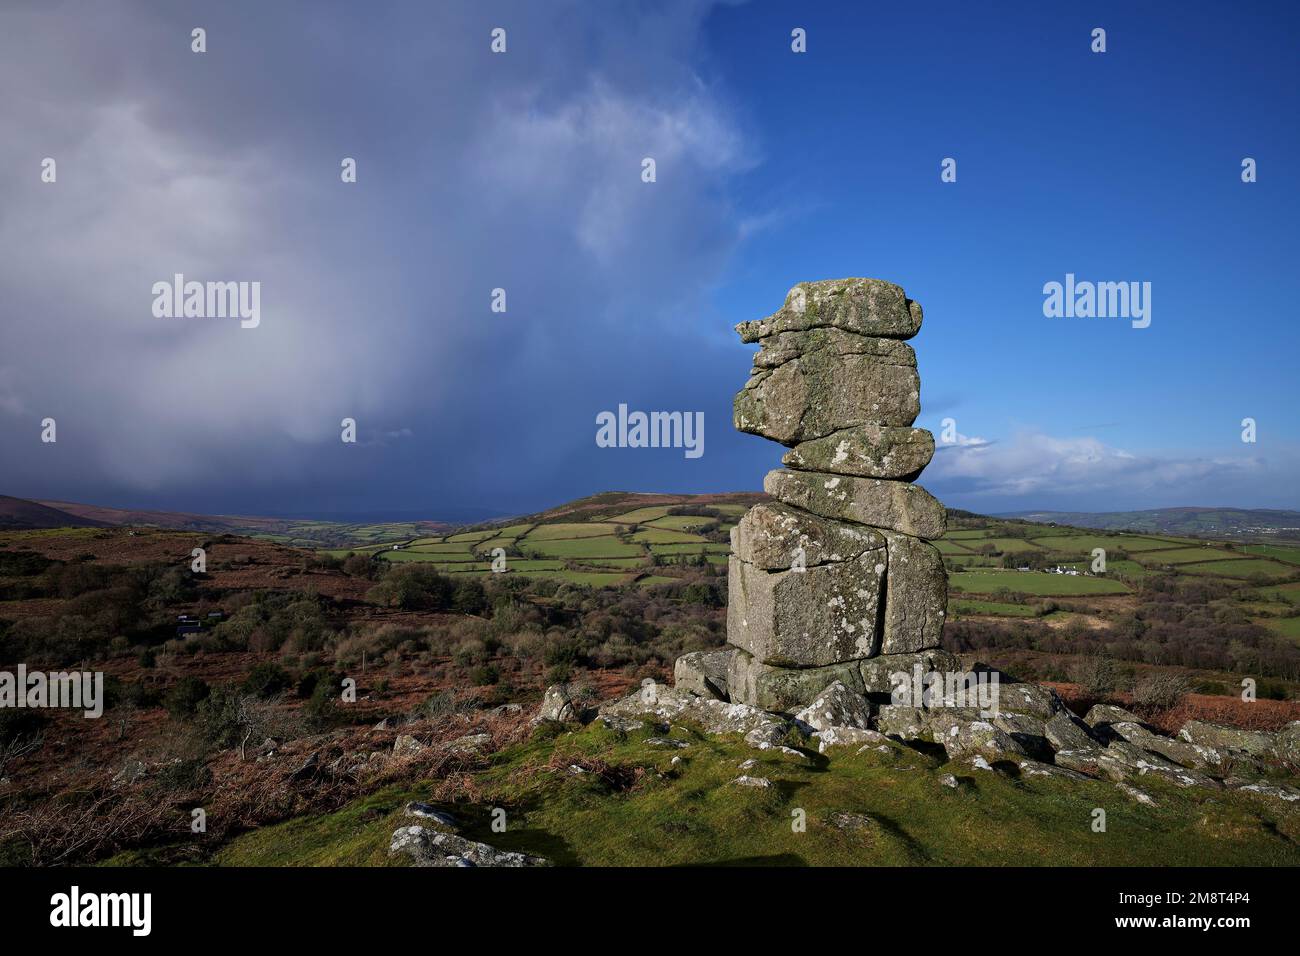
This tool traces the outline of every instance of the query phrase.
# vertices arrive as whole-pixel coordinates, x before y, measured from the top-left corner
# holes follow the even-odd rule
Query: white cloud
[[[1106,444],[1095,437],[1057,438],[1040,431],[1021,431],[1005,442],[961,437],[956,444],[939,444],[933,464],[926,470],[923,482],[951,504],[976,508],[1015,503],[1017,507],[1048,507],[1063,501],[1075,502],[1080,510],[1124,510],[1136,507],[1231,504],[1253,481],[1263,482],[1280,461],[1294,461],[1293,449],[1272,449],[1272,456],[1254,452],[1240,456],[1189,456],[1140,454]]]

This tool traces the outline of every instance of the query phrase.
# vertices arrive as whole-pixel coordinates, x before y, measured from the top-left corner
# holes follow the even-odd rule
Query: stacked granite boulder
[[[950,670],[956,662],[938,649],[945,614],[947,582],[941,555],[928,541],[945,533],[944,506],[913,482],[935,453],[932,434],[911,426],[919,411],[919,381],[913,349],[904,341],[919,332],[923,311],[895,285],[875,279],[854,278],[803,283],[791,290],[782,309],[770,317],[736,326],[744,342],[760,344],[749,381],[734,399],[734,427],[790,446],[781,468],[767,474],[763,487],[773,501],[753,507],[730,533],[727,688],[730,700],[788,714],[806,706],[835,680],[881,704],[889,701],[890,674],[914,668]]]

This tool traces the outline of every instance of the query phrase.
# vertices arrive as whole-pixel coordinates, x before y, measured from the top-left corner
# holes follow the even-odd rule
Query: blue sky
[[[0,16],[0,166],[0,285],[7,299],[0,339],[0,493],[190,510],[258,513],[526,511],[607,489],[688,492],[757,489],[781,447],[731,430],[730,398],[746,379],[750,353],[730,327],[776,310],[795,281],[865,274],[899,283],[926,308],[917,348],[926,428],[954,419],[959,443],[942,448],[921,482],[951,505],[985,511],[1216,505],[1299,508],[1300,430],[1296,423],[1297,75],[1295,7],[1281,4],[1007,4],[559,3],[386,5],[381,14],[344,4],[9,4]],[[149,285],[178,271],[197,279],[262,281],[262,326],[152,317]],[[595,446],[596,414],[619,407],[705,412],[705,453]],[[1082,280],[1151,282],[1152,323],[1043,317],[1043,284],[1069,273]],[[340,156],[358,159],[358,183],[339,182]],[[357,445],[337,440],[342,416],[358,419]],[[40,183],[39,161],[58,158],[58,183]],[[190,29],[208,29],[208,52],[190,52]],[[58,420],[58,443],[38,441],[45,416]],[[490,289],[507,289],[507,313],[490,312]],[[1242,157],[1258,161],[1258,183],[1241,183]],[[507,53],[487,49],[495,26],[507,28]],[[944,157],[957,159],[957,183],[939,181]],[[1257,419],[1258,442],[1241,442],[1242,418]],[[1090,52],[1092,28],[1107,30],[1107,52]],[[640,181],[643,157],[656,158],[657,182]],[[790,51],[793,28],[807,30],[807,53]]]

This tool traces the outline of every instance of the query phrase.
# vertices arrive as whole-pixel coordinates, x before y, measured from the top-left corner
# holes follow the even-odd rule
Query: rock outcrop
[[[782,309],[768,318],[736,327],[743,341],[759,343],[750,379],[734,400],[734,427],[790,446],[781,468],[768,474],[763,485],[774,501],[753,507],[732,531],[729,576],[727,695],[731,701],[790,715],[807,707],[836,682],[845,694],[888,697],[888,674],[912,667],[911,655],[939,648],[948,583],[940,554],[928,541],[945,533],[944,506],[913,481],[934,455],[931,433],[911,426],[920,408],[915,352],[903,341],[919,332],[923,312],[897,285],[869,278],[802,283],[791,290]],[[702,679],[697,661],[687,661],[677,669],[692,690]],[[880,662],[864,680],[863,661]],[[715,693],[724,681],[708,680],[705,688]]]
[[[1157,805],[1134,781],[1159,780],[1176,787],[1247,791],[1290,802],[1300,801],[1300,790],[1271,778],[1300,772],[1300,721],[1271,734],[1191,721],[1170,738],[1119,706],[1097,704],[1080,720],[1050,688],[1014,681],[980,664],[968,672],[941,645],[948,584],[940,552],[928,542],[945,534],[946,509],[914,482],[935,453],[932,435],[911,426],[920,408],[915,353],[904,341],[920,329],[922,310],[895,285],[869,278],[800,283],[775,315],[736,327],[743,341],[760,344],[749,381],[734,400],[734,426],[789,446],[781,468],[768,474],[763,485],[772,500],[751,508],[731,531],[726,648],[683,655],[676,663],[674,689],[647,681],[637,693],[601,706],[601,718],[613,729],[684,721],[703,733],[740,735],[751,747],[799,756],[802,750],[892,753],[904,746],[962,763],[974,770],[1028,777],[1109,781],[1139,805]],[[921,679],[942,676],[937,693],[923,694]],[[767,787],[768,779],[742,775],[734,784]],[[900,675],[915,675],[911,693],[901,693]],[[988,685],[997,692],[971,698],[968,688]],[[947,774],[947,786],[965,786],[971,778]]]

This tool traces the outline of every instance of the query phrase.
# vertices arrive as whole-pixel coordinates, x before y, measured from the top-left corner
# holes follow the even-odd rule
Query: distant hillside
[[[996,517],[1013,518],[1039,523],[1049,523],[1096,529],[1119,530],[1182,535],[1195,535],[1218,538],[1300,538],[1300,511],[1289,510],[1183,507],[1121,512],[1105,512],[1027,511],[1002,514]]]
[[[34,501],[0,495],[0,529],[29,529],[69,527],[150,527],[170,530],[239,535],[269,539],[285,544],[313,548],[405,540],[421,535],[444,533],[453,527],[450,523],[435,521],[381,522],[371,523],[307,520],[252,516],[203,515],[193,513],[121,509],[104,506],[48,500]]]
[[[66,527],[104,527],[106,523],[49,506],[45,504],[14,497],[0,495],[0,527],[11,529],[15,528],[34,529]]]
[[[694,506],[707,506],[723,504],[739,504],[748,507],[768,498],[762,492],[744,492],[700,494],[643,493],[612,491],[601,493],[558,505],[541,512],[483,523],[480,527],[487,527],[505,522],[552,523],[560,521],[575,522],[599,521],[640,508]]]

